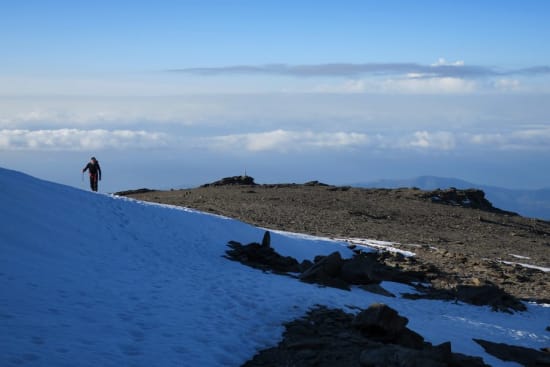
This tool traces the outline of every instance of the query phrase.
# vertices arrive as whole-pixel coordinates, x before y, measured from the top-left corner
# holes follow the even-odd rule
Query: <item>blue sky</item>
[[[549,187],[550,127],[550,26],[547,20],[550,9],[548,1],[188,1],[51,1],[5,2],[0,19],[0,165],[75,186],[85,186],[79,171],[92,154],[98,157],[105,172],[102,190],[111,191],[145,186],[163,188],[196,185],[246,171],[260,182],[301,182],[315,179],[338,184],[430,174],[457,177],[479,183],[511,187]]]

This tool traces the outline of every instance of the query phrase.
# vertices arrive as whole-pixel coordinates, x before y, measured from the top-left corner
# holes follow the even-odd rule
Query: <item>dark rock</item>
[[[370,336],[376,336],[381,335],[391,337],[395,337],[401,333],[405,328],[408,322],[407,318],[398,315],[396,311],[384,304],[377,303],[372,305],[367,309],[356,315],[352,322],[352,326],[360,330]]]
[[[328,184],[322,183],[316,180],[312,181],[310,181],[303,184],[305,186],[329,186]]]
[[[457,298],[462,301],[471,304],[480,306],[483,305],[487,305],[491,306],[493,310],[498,311],[510,312],[510,310],[521,311],[526,311],[526,306],[521,301],[505,292],[505,291],[492,284],[487,284],[479,286],[460,285],[456,287]]]
[[[408,319],[399,315],[396,311],[384,304],[373,304],[368,309],[357,314],[352,323],[352,326],[359,330],[370,338],[374,340],[386,343],[391,342],[408,348],[421,349],[424,347],[424,340],[420,335],[407,328]]]
[[[468,366],[477,367],[486,366],[480,358],[467,356],[460,354],[452,353],[450,343],[444,343],[438,346],[433,346],[428,343],[424,343],[418,348],[410,348],[398,343],[390,338],[383,342],[352,326],[358,317],[336,309],[331,309],[321,306],[307,312],[305,317],[285,324],[283,339],[276,347],[267,349],[260,352],[243,365],[248,367],[257,366],[311,366],[326,367],[341,366],[352,367],[369,366],[430,367],[453,366],[451,367]],[[387,316],[377,318],[379,322],[390,315],[389,320],[402,318],[395,311],[386,306],[372,306],[370,312]],[[394,329],[414,333],[405,327],[398,326]]]
[[[155,190],[154,190],[146,188],[142,188],[140,189],[130,190],[115,192],[114,195],[121,196],[127,196],[137,194],[141,194],[153,192],[157,191]]]
[[[202,185],[201,187],[222,186],[231,185],[256,185],[255,181],[254,183],[254,178],[250,176],[245,175],[243,176],[238,176],[226,177],[214,182],[207,184]]]
[[[360,359],[361,366],[368,367],[447,367],[448,365],[447,361],[433,356],[428,352],[407,348],[397,345],[379,345],[373,344],[368,346],[361,354]]]
[[[518,346],[514,346],[501,343],[496,343],[479,339],[474,339],[474,341],[483,347],[486,352],[502,360],[516,362],[526,367],[545,366],[550,366],[550,354],[533,349]]]
[[[360,288],[366,291],[388,297],[397,297],[392,293],[390,292],[385,289],[379,284],[378,284],[372,283],[374,284],[369,284],[361,285]]]
[[[302,273],[304,272],[313,266],[314,263],[309,260],[303,260],[301,264],[300,262],[300,272]]]
[[[299,276],[299,280],[309,283],[316,283],[333,287],[349,290],[349,284],[339,277],[342,266],[344,262],[339,252],[336,251],[327,256],[316,258],[316,262],[308,269]]]
[[[485,211],[503,214],[513,215],[517,215],[516,213],[508,212],[494,207],[485,197],[484,191],[476,189],[459,190],[455,188],[450,188],[445,190],[437,189],[439,190],[430,191],[422,195],[422,197],[431,199],[431,202],[449,205],[459,206],[467,208],[479,209]]]
[[[453,288],[427,288],[417,285],[417,289],[423,293],[417,294],[404,294],[403,297],[410,299],[436,299],[454,301],[459,301],[478,306],[490,306],[495,311],[512,313],[514,311],[525,311],[526,307],[522,302],[515,297],[509,294],[494,284],[488,283],[480,285],[459,285]]]
[[[379,281],[380,279],[373,280],[370,275],[373,274],[373,270],[380,264],[371,256],[367,254],[359,254],[344,262],[341,269],[341,278],[350,284],[361,285],[374,283]]]
[[[235,241],[229,241],[228,245],[231,249],[226,251],[226,257],[231,260],[237,261],[249,266],[266,271],[272,271],[278,273],[300,273],[300,265],[297,260],[291,257],[284,257],[277,253],[270,245],[270,237],[269,232],[265,232],[263,239],[262,244],[254,243],[243,245]]]
[[[266,231],[263,237],[261,246],[264,247],[270,247],[271,241],[270,231]]]

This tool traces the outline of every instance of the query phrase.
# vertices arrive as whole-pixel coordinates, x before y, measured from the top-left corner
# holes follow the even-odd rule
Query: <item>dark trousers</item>
[[[97,192],[98,190],[98,176],[96,175],[90,174],[90,184],[91,190]]]

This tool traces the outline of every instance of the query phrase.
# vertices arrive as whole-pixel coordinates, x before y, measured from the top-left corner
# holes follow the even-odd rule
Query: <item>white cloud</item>
[[[382,91],[390,93],[417,94],[462,94],[475,92],[477,89],[477,82],[473,80],[469,80],[453,77],[443,77],[421,78],[418,74],[407,78],[397,79],[388,79],[382,82],[380,86]]]
[[[454,62],[447,62],[445,58],[440,58],[434,63],[430,65],[435,67],[440,66],[464,66],[465,64],[466,63],[462,60],[458,60]]]
[[[429,150],[453,150],[456,146],[456,140],[454,134],[450,132],[439,132],[417,131],[410,137],[404,138],[401,146],[411,148],[417,148]]]
[[[521,83],[519,80],[515,79],[499,79],[494,82],[494,86],[497,90],[502,91],[516,91],[520,90]]]
[[[535,151],[546,151],[550,150],[550,127],[540,127],[542,128],[520,130],[505,132],[477,134],[468,135],[467,141],[473,145],[493,150],[512,150]]]
[[[111,131],[102,129],[90,130],[66,129],[44,130],[13,130],[5,129],[0,131],[0,150],[19,150],[42,151],[74,151],[107,149],[125,149],[129,148],[144,149],[166,146],[170,138],[164,133],[140,131],[120,130],[115,130]]]
[[[316,148],[338,149],[368,144],[369,140],[367,134],[342,132],[329,133],[325,132],[299,131],[292,131],[279,129],[272,131],[259,133],[237,134],[215,137],[206,139],[208,145],[212,148],[219,150],[231,150],[243,148],[248,151],[254,152],[269,151],[275,151],[284,152]]]

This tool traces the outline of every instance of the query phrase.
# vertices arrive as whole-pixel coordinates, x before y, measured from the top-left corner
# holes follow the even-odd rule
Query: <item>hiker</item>
[[[90,180],[90,184],[91,190],[97,192],[98,190],[98,183],[101,179],[101,169],[99,163],[96,159],[95,157],[92,157],[90,161],[84,168],[82,171],[84,173],[87,169],[89,172]]]

